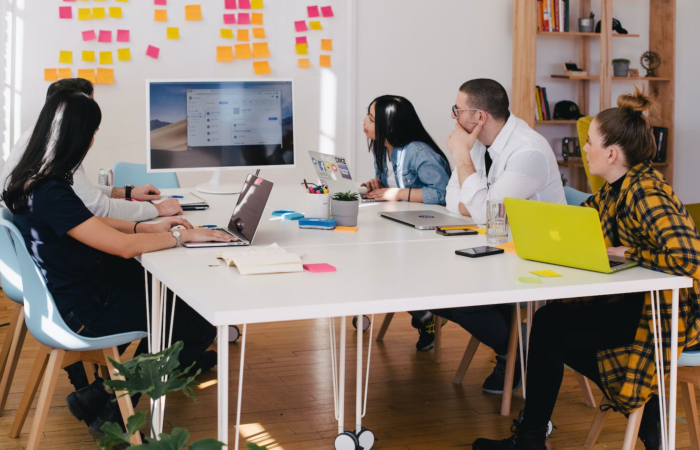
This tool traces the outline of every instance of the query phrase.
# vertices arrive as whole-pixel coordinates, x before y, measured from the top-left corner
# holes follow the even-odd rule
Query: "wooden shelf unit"
[[[578,81],[578,106],[582,114],[588,115],[591,103],[590,94],[590,82],[599,82],[599,110],[604,110],[616,103],[611,94],[612,82],[648,82],[648,93],[656,100],[657,108],[649,113],[652,125],[669,128],[665,163],[654,164],[673,185],[675,84],[676,14],[676,0],[649,0],[649,49],[661,55],[661,65],[656,71],[657,77],[614,77],[612,66],[612,38],[623,37],[636,37],[640,35],[622,35],[612,32],[612,12],[613,0],[601,0],[601,12],[596,15],[602,19],[602,33],[558,32],[543,32],[538,30],[537,0],[514,0],[513,19],[513,73],[511,110],[518,117],[526,121],[530,126],[564,124],[558,121],[537,121],[533,113],[536,109],[537,59],[537,37],[541,35],[550,37],[557,36],[563,39],[576,38],[579,43],[578,59],[574,54],[570,59],[575,60],[584,71],[591,71],[591,39],[600,39],[600,75],[574,78],[564,75],[550,75],[553,80]],[[591,0],[579,0],[579,17],[588,17],[591,10]],[[569,165],[571,179],[580,178],[583,170],[582,164],[574,163]],[[577,18],[572,10],[570,21],[572,27],[577,26]]]

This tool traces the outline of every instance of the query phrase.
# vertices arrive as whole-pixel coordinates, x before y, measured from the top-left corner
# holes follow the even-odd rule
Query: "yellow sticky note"
[[[101,84],[114,84],[114,69],[98,68],[97,71],[96,83]]]
[[[118,60],[121,61],[130,61],[131,59],[130,49],[129,48],[125,48],[123,49],[118,49],[117,52]]]
[[[483,228],[479,228],[476,230],[479,234],[483,235],[485,235],[487,234],[487,230],[486,227],[481,227]]]
[[[264,9],[263,0],[252,0],[251,3],[251,8],[254,9]]]
[[[322,39],[321,42],[321,50],[326,51],[332,51],[333,49],[333,44],[332,39]]]
[[[234,60],[233,48],[230,46],[217,46],[217,62],[229,62]]]
[[[79,69],[78,72],[78,78],[82,78],[92,82],[93,83],[95,83],[96,79],[95,78],[95,70],[93,69]]]
[[[127,0],[116,0],[116,2],[128,3],[127,2],[129,1]]]
[[[154,10],[154,21],[159,22],[167,22],[167,10]]]
[[[100,64],[112,64],[113,62],[112,52],[110,51],[106,51],[104,52],[100,52],[99,61]]]
[[[51,69],[45,69],[44,76],[44,81],[57,81],[58,79],[58,75],[56,67]]]
[[[58,79],[65,79],[72,78],[72,70],[69,68],[59,68],[58,71]]]
[[[319,62],[320,67],[325,67],[330,68],[331,66],[331,55],[321,55],[320,58],[320,64]]]
[[[185,17],[186,21],[198,21],[202,20],[201,5],[189,5],[185,7]]]
[[[88,8],[79,8],[78,11],[78,20],[80,21],[91,20],[92,18],[92,14],[90,9]]]
[[[167,28],[167,39],[178,39],[180,38],[179,33],[179,28],[169,28],[171,27]]]
[[[82,60],[84,61],[91,62],[95,62],[95,52],[93,51],[83,51],[82,54]]]
[[[237,40],[242,42],[249,41],[249,30],[247,29],[239,29],[237,33]]]
[[[335,232],[349,232],[353,233],[358,231],[358,227],[357,226],[353,227],[348,227],[338,226],[335,228]]]
[[[252,13],[251,18],[251,24],[254,25],[263,25],[263,14],[261,13]]]
[[[252,44],[253,48],[253,57],[256,58],[265,58],[270,56],[270,54],[267,41],[262,43],[254,43]]]
[[[271,73],[271,69],[268,61],[258,61],[260,62],[255,62],[253,63],[254,69],[256,75],[262,75],[269,74]]]
[[[229,29],[221,29],[220,31],[222,39],[223,38],[228,39],[232,39],[234,38],[233,34],[233,30]]]
[[[301,68],[310,68],[312,67],[309,59],[298,59],[298,67]]]
[[[253,28],[253,36],[258,39],[265,39],[266,37],[264,28]]]
[[[235,54],[237,59],[247,59],[252,58],[252,55],[251,48],[250,44],[237,44],[239,45],[235,45]]]
[[[296,44],[296,53],[299,55],[307,55],[308,53],[308,48],[307,44],[303,43],[298,43],[300,44]]]
[[[533,277],[519,277],[519,281],[523,283],[536,284],[542,284],[542,282],[541,278]]]
[[[96,7],[92,8],[92,18],[95,19],[102,19],[106,18],[106,12],[104,7]]]
[[[109,10],[109,16],[112,18],[122,18],[122,8],[120,7],[110,7]]]
[[[73,55],[72,51],[60,51],[59,62],[59,63],[66,64],[72,64],[72,55]]]
[[[550,277],[561,277],[563,276],[551,270],[540,270],[538,271],[531,271],[530,273],[543,277],[547,278]]]
[[[320,21],[311,21],[310,20],[309,25],[312,30],[321,30],[323,29]]]

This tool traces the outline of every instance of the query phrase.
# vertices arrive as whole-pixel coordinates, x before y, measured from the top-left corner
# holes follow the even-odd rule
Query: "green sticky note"
[[[547,278],[548,277],[561,277],[563,276],[551,270],[540,270],[538,271],[534,271],[530,272],[530,273],[543,277]]]
[[[519,281],[524,283],[535,284],[542,284],[542,282],[541,278],[533,277],[519,277]]]

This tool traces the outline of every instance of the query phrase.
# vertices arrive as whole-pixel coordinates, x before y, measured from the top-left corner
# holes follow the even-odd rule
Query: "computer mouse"
[[[366,195],[368,191],[366,187],[365,186],[361,186],[360,188],[359,186],[359,191],[360,195]]]

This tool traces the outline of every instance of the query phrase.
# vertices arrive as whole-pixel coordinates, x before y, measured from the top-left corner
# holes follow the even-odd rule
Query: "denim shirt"
[[[447,162],[426,143],[415,141],[403,147],[394,148],[390,158],[395,175],[398,188],[405,188],[422,189],[423,204],[434,204],[445,205],[446,188],[450,177],[448,172],[450,168]],[[388,169],[385,165],[384,172],[380,173],[375,163],[375,171],[383,186],[387,186]]]

